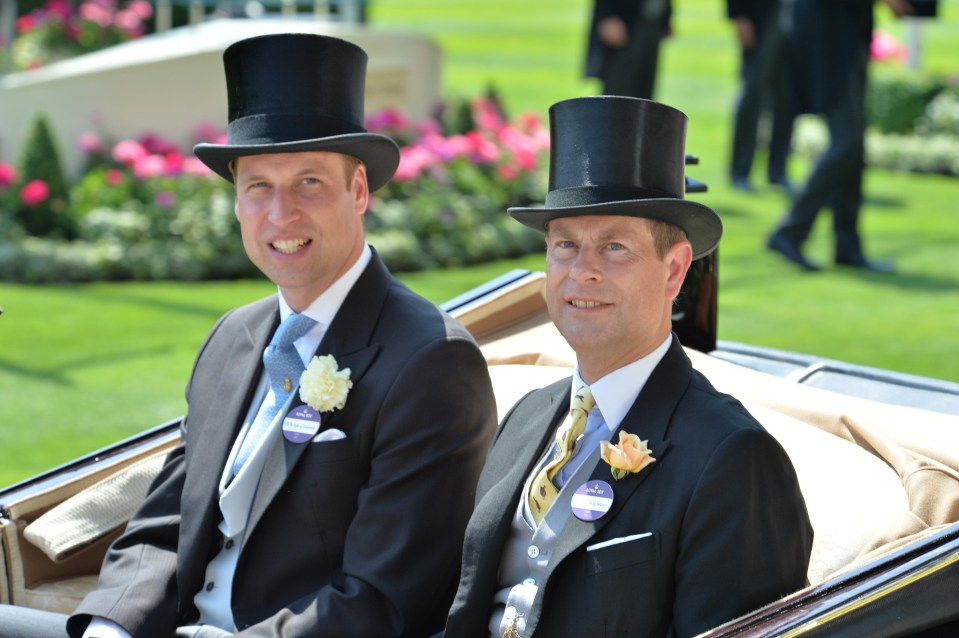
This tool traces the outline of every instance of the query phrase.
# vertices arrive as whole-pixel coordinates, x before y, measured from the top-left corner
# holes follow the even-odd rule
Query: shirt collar
[[[366,244],[360,256],[354,264],[338,279],[308,306],[302,313],[313,319],[324,328],[329,326],[350,291],[372,258],[371,248]],[[281,321],[286,319],[293,312],[280,291],[279,296],[279,308]]]
[[[617,429],[638,396],[652,372],[662,359],[671,345],[672,335],[671,333],[659,346],[646,356],[611,372],[596,381],[589,386],[598,407],[609,430],[613,432]],[[573,376],[573,394],[586,383],[581,378],[577,367]]]

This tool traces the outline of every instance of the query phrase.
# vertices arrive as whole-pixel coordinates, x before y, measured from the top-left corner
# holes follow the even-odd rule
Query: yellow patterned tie
[[[555,454],[553,460],[543,467],[531,482],[529,494],[529,502],[531,513],[537,527],[558,495],[558,490],[551,480],[574,454],[577,439],[584,433],[589,412],[595,406],[595,401],[588,386],[583,386],[573,398],[569,417],[561,424],[556,433],[555,441],[559,449]]]

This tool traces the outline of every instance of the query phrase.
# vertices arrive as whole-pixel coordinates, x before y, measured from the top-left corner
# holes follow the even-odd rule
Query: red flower
[[[23,34],[27,33],[34,29],[37,25],[37,19],[30,14],[24,15],[18,18],[16,22],[16,29],[18,33]]]
[[[4,163],[0,163],[0,189],[4,189],[9,187],[16,181],[17,177],[16,169],[12,164]]]
[[[23,203],[29,207],[34,207],[46,201],[49,196],[50,192],[49,186],[42,180],[37,179],[29,182],[22,187],[20,194],[20,198]]]

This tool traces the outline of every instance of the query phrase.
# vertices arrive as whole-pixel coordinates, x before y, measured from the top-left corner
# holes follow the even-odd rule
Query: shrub
[[[914,129],[917,119],[922,116],[931,100],[947,86],[943,78],[911,74],[900,71],[876,70],[870,76],[867,99],[867,115],[870,125],[884,133],[909,133]]]
[[[19,202],[14,204],[14,217],[29,234],[40,237],[48,236],[70,238],[75,235],[74,223],[70,216],[68,188],[61,165],[59,152],[44,115],[37,115],[26,137],[20,162],[21,172],[19,184]]]
[[[959,138],[959,92],[954,89],[941,92],[932,100],[921,117],[917,120],[916,127],[917,134],[926,136],[947,135]]]

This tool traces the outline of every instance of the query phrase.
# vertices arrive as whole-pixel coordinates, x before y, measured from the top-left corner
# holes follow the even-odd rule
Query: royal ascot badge
[[[573,495],[571,501],[571,508],[574,515],[579,519],[587,522],[596,520],[606,514],[613,505],[613,493],[612,486],[604,481],[596,480],[591,480],[580,486]]]

